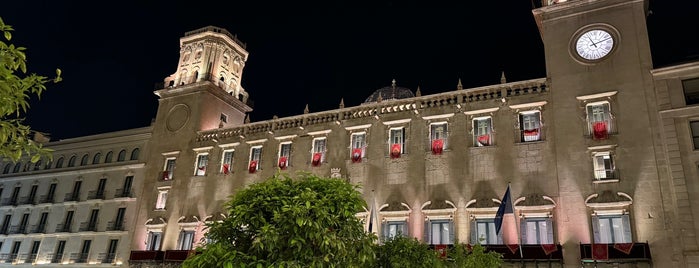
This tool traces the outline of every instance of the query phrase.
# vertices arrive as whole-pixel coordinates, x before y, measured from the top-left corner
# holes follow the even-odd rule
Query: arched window
[[[198,80],[198,74],[199,74],[198,70],[195,70],[192,76],[191,81],[193,83],[197,82]]]
[[[111,151],[109,151],[106,155],[104,163],[111,163],[113,158],[113,152]]]
[[[92,164],[99,164],[100,158],[101,158],[101,154],[99,152],[94,155]]]
[[[44,168],[46,170],[47,170],[51,168],[52,162],[50,159],[49,162],[48,160]]]
[[[9,163],[7,165],[6,163],[4,170],[3,169],[3,174],[8,174],[10,171],[12,165],[13,164]]]
[[[65,158],[61,157],[57,160],[56,167],[57,168],[62,168],[63,166],[64,159]]]
[[[136,149],[133,149],[131,153],[130,160],[138,160],[139,155],[140,151],[140,149],[138,148],[134,148]]]
[[[125,150],[121,150],[118,155],[117,162],[120,162],[125,160],[126,151]]]
[[[13,171],[13,173],[16,173],[20,171],[21,167],[21,162],[20,164],[19,162],[15,164]]]
[[[41,159],[39,160],[35,163],[34,170],[37,171],[35,170],[40,170],[40,169],[42,165],[42,161]]]
[[[74,167],[75,165],[76,160],[76,156],[74,154],[69,160],[67,167]]]
[[[25,164],[23,171],[24,172],[26,172],[32,170],[32,163],[33,162],[29,161]]]
[[[89,156],[90,155],[86,154],[82,156],[80,165],[83,166],[87,165],[88,164]]]

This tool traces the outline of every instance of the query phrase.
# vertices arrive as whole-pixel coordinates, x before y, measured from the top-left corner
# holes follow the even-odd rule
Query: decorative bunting
[[[286,169],[288,164],[286,155],[279,158],[278,167],[283,170],[285,170]]]
[[[319,166],[321,162],[322,158],[322,153],[318,152],[319,153],[314,153],[312,159],[312,166]]]
[[[634,244],[633,242],[629,243],[615,243],[613,246],[615,249],[620,251],[628,255],[630,254]]]
[[[609,256],[608,251],[608,245],[606,244],[592,244],[592,258],[595,260],[607,260]]]
[[[525,130],[523,131],[524,141],[538,141],[539,139],[539,129],[537,128],[535,129]]]
[[[512,254],[515,254],[519,248],[519,244],[508,244],[506,245],[509,250],[510,250]]]
[[[477,140],[479,144],[479,146],[489,146],[490,144],[490,136],[489,134],[485,134],[477,137]]]
[[[436,155],[441,155],[443,150],[443,139],[436,139],[432,141],[432,153]]]
[[[230,168],[229,164],[223,164],[223,173],[227,175],[227,173],[228,175],[230,171],[229,168]]]
[[[352,151],[352,156],[351,156],[353,164],[354,163],[358,163],[362,161],[362,148],[354,148]]]
[[[435,250],[436,250],[439,257],[442,258],[446,258],[447,256],[447,245],[441,244],[437,244],[439,245],[435,245]]]
[[[399,158],[401,154],[401,144],[396,143],[391,145],[391,149],[390,154],[391,158]]]
[[[255,173],[257,169],[257,161],[255,160],[251,161],[250,160],[249,167],[249,173]]]
[[[169,171],[163,171],[162,174],[162,180],[170,180]]]
[[[608,137],[607,123],[603,121],[593,122],[593,137],[598,140],[607,139]]]
[[[545,254],[545,255],[549,255],[554,252],[558,250],[556,245],[554,244],[541,244],[541,246]]]

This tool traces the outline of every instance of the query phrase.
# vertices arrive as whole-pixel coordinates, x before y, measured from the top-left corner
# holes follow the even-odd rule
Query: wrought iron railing
[[[111,221],[107,223],[107,227],[106,230],[109,231],[125,231],[125,221]]]
[[[74,202],[80,201],[79,196],[80,198],[80,194],[81,193],[77,192],[66,193],[64,200],[65,202],[76,201]]]

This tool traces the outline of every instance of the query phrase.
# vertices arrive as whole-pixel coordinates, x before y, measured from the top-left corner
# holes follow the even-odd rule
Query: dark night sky
[[[210,25],[226,28],[245,43],[250,54],[241,82],[255,103],[251,121],[268,120],[275,114],[281,117],[300,114],[308,103],[311,112],[334,109],[343,97],[347,106],[357,106],[375,90],[388,85],[394,77],[400,86],[414,89],[419,85],[423,95],[454,90],[460,77],[465,88],[499,83],[501,71],[505,71],[508,82],[545,77],[543,46],[533,19],[530,0],[486,1],[461,1],[457,4],[433,4],[380,0],[363,2],[349,1],[327,1],[323,4],[288,1],[273,2],[265,1],[210,1],[173,2],[169,1],[88,1],[12,1],[1,4],[0,17],[15,28],[12,44],[27,47],[29,72],[52,76],[55,68],[62,68],[64,82],[52,84],[39,101],[34,97],[26,119],[33,129],[49,133],[54,140],[147,126],[155,115],[157,102],[153,86],[175,71],[179,55],[179,38],[187,31]],[[655,67],[699,58],[699,21],[696,16],[699,6],[695,0],[675,1],[651,0],[648,26]]]

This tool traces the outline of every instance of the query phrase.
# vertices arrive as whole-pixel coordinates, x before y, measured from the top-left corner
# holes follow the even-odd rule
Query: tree
[[[24,47],[18,47],[0,40],[0,159],[9,159],[16,162],[25,154],[31,157],[31,161],[36,162],[42,157],[51,157],[51,149],[43,148],[41,143],[35,142],[30,136],[34,133],[29,126],[24,124],[24,120],[21,116],[29,107],[28,101],[31,94],[39,97],[46,88],[45,84],[50,81],[47,77],[32,73],[27,75],[27,61]],[[6,25],[0,17],[0,30],[8,43],[12,37],[11,33],[14,29],[10,25]],[[56,77],[51,80],[56,83],[61,80],[61,71],[57,68]],[[20,72],[21,77],[15,73]]]
[[[377,258],[376,267],[389,268],[428,268],[443,267],[443,263],[439,259],[435,250],[430,249],[428,245],[419,241],[415,238],[400,235],[389,239],[382,244],[377,246],[376,252]]]
[[[210,242],[197,249],[197,254],[183,262],[184,268],[205,267],[370,267],[375,257],[373,249],[376,236],[364,231],[363,225],[354,215],[366,205],[355,185],[336,179],[322,178],[306,173],[300,173],[295,179],[286,174],[278,174],[262,182],[254,184],[233,195],[225,205],[230,216],[221,221],[208,224],[207,238]]]
[[[501,253],[490,251],[486,252],[486,248],[479,244],[471,246],[466,244],[456,243],[452,249],[447,252],[447,267],[462,268],[494,268],[501,267],[503,262]]]

